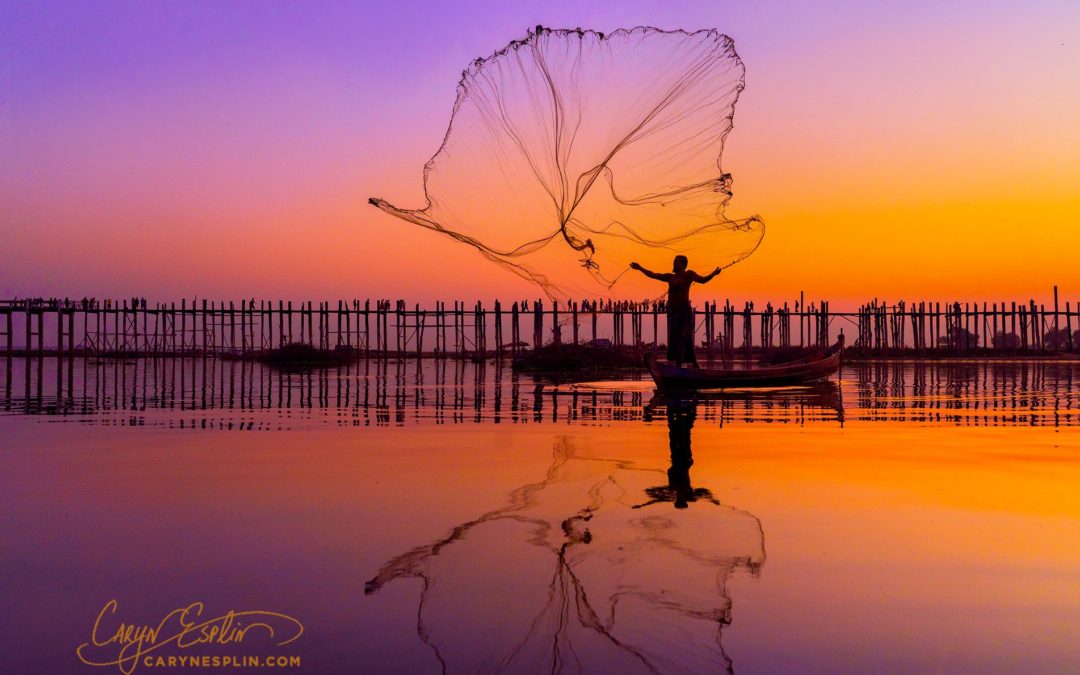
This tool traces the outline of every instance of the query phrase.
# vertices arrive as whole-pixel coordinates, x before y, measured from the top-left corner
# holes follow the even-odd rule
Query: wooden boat
[[[659,390],[770,387],[801,385],[826,379],[837,372],[841,365],[845,338],[841,335],[835,344],[823,351],[807,357],[776,365],[738,370],[734,369],[712,369],[680,367],[657,361],[655,354],[646,355],[646,364]]]

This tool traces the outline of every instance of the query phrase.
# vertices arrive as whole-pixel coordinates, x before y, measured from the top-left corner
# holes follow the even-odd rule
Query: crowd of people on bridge
[[[120,308],[125,301],[110,299],[99,300],[95,297],[85,297],[75,300],[66,297],[62,298],[52,297],[15,298],[5,304],[16,309],[47,309],[51,310],[64,309],[76,309],[87,310]],[[147,302],[145,297],[132,296],[127,302],[126,307],[130,309],[147,309]]]

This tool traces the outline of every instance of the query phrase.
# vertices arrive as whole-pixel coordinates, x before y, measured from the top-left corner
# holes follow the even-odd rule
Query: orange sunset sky
[[[1062,2],[846,3],[611,2],[590,3],[375,3],[338,6],[277,4],[219,7],[208,5],[5,5],[0,31],[0,296],[145,296],[152,301],[184,297],[320,299],[383,297],[415,301],[539,297],[540,291],[451,240],[390,217],[366,204],[375,195],[407,208],[423,206],[421,168],[443,139],[462,68],[539,24],[604,29],[645,24],[669,28],[716,28],[732,37],[746,67],[746,81],[722,163],[735,179],[728,216],[762,215],[769,230],[759,251],[695,296],[783,302],[803,292],[845,306],[867,299],[1045,300],[1056,283],[1064,300],[1080,301],[1080,5]],[[708,260],[690,260],[693,267],[712,268]]]

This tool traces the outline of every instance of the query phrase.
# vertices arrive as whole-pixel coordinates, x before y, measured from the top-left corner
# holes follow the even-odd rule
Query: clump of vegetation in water
[[[355,350],[347,348],[332,349],[321,349],[302,343],[289,343],[279,348],[263,351],[256,355],[256,360],[268,365],[286,368],[301,368],[330,367],[347,364],[357,359],[357,354]]]
[[[552,344],[524,354],[513,362],[514,370],[525,372],[546,373],[563,373],[618,370],[639,370],[644,368],[644,351],[635,347],[583,344]]]

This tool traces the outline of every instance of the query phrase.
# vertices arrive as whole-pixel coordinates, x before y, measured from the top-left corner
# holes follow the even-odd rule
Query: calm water
[[[732,392],[679,400],[658,398],[647,380],[553,383],[521,377],[492,363],[372,362],[349,369],[289,374],[241,363],[206,360],[108,362],[0,359],[0,514],[1,673],[114,672],[81,665],[75,649],[90,641],[95,621],[110,599],[118,604],[99,621],[99,643],[122,623],[155,626],[172,610],[203,601],[205,620],[232,611],[271,611],[302,623],[304,633],[284,646],[275,643],[296,630],[288,618],[262,616],[278,638],[259,627],[237,644],[163,645],[152,655],[299,655],[302,673],[621,672],[1080,672],[1080,363],[877,363],[846,366],[839,383],[764,392]],[[92,644],[81,653],[90,660],[116,658],[118,644]],[[185,672],[138,661],[135,672]]]

